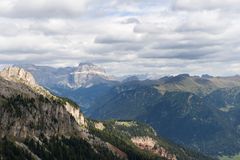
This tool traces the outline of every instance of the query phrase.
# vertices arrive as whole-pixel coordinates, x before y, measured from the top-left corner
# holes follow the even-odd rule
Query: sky
[[[224,1],[216,0],[107,0],[19,0],[0,0],[0,68],[5,65],[12,64],[26,64],[47,65],[56,67],[73,66],[81,62],[90,62],[104,67],[109,73],[117,75],[136,74],[152,73],[166,75],[185,73],[189,73],[193,75],[207,74],[216,75],[231,75],[240,74],[240,2],[239,0],[228,0]]]

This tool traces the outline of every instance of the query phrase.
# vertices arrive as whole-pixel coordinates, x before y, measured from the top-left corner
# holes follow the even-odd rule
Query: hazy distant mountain
[[[149,73],[145,73],[147,74],[140,74],[126,75],[118,78],[119,81],[122,81],[130,77],[135,77],[140,80],[142,81],[145,80],[157,80],[163,77],[163,75],[159,74]]]
[[[114,79],[114,78],[106,73],[104,69],[97,66],[93,64],[89,63],[80,63],[78,67],[76,67],[72,73],[70,73],[68,84],[69,87],[72,88],[78,88],[82,87],[87,88],[92,86],[95,85],[103,83],[108,83],[108,81],[113,81]]]
[[[124,83],[134,81],[139,81],[139,78],[136,76],[130,76],[126,78],[122,81]]]
[[[135,119],[150,124],[160,134],[176,142],[201,151],[208,154],[217,156],[226,155],[232,155],[240,152],[240,143],[238,140],[240,137],[239,127],[240,123],[240,79],[238,76],[230,77],[210,77],[210,76],[202,78],[197,76],[191,76],[187,74],[183,74],[181,75],[161,78],[160,80],[154,81],[134,81],[125,83],[115,86],[103,94],[96,98],[96,105],[89,108],[87,113],[92,117],[99,119]]]
[[[208,160],[212,159],[198,153],[190,151],[181,147],[170,143],[163,139],[158,138],[154,130],[150,127],[144,124],[139,123],[135,121],[107,121],[103,122],[86,119],[80,111],[78,106],[73,102],[67,99],[58,97],[50,93],[36,83],[32,75],[28,72],[20,68],[15,67],[11,67],[0,72],[0,159],[13,160],[37,160],[41,159],[48,160],[54,159],[63,160],[80,159],[103,160],[157,160],[161,159],[168,160]]]
[[[68,88],[76,89],[77,88],[87,88],[97,84],[108,83],[115,80],[112,76],[107,74],[104,69],[100,67],[90,63],[81,63],[76,67],[54,68],[53,67],[41,66],[37,66],[29,64],[23,65],[13,65],[23,68],[28,71],[32,73],[35,78],[36,78],[38,83],[48,88],[52,88],[56,86],[60,86]]]

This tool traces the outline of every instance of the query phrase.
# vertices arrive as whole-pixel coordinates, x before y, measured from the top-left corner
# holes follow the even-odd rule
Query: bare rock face
[[[143,150],[146,150],[158,155],[161,157],[166,158],[168,160],[177,160],[176,156],[175,155],[168,152],[165,148],[158,146],[157,141],[150,137],[146,136],[147,137],[135,137],[131,138],[131,141],[139,148]]]
[[[50,97],[55,99],[57,98],[53,95],[47,90],[41,86],[37,84],[32,74],[29,72],[21,68],[17,67],[9,67],[0,72],[0,77],[1,77],[6,80],[20,84],[23,84],[29,87],[37,93],[42,95],[46,97]],[[15,89],[19,89],[21,88],[17,88]],[[23,89],[22,87],[21,89]]]
[[[101,83],[109,80],[113,80],[113,78],[107,74],[105,70],[102,68],[93,64],[89,63],[80,63],[78,67],[75,68],[73,72],[69,75],[68,84],[69,87],[74,88],[85,87],[87,88],[92,86],[92,85]]]
[[[34,78],[31,73],[28,72],[21,68],[15,67],[9,67],[7,68],[6,68],[2,71],[0,72],[0,76],[10,81],[19,82],[26,84],[26,85],[35,86],[37,85]]]
[[[48,91],[36,83],[34,77],[28,72],[23,69],[16,67],[9,67],[0,72],[0,105],[3,107],[0,107],[0,136],[2,137],[7,135],[15,137],[24,138],[28,136],[39,136],[42,132],[47,136],[52,136],[56,134],[61,135],[67,135],[76,133],[83,129],[86,125],[85,119],[79,108],[74,107],[69,103],[64,101],[60,98],[53,95]]]
[[[87,124],[85,121],[85,119],[83,115],[78,108],[75,108],[72,106],[67,102],[66,101],[65,108],[72,116],[73,116],[77,123],[81,126],[86,126]]]
[[[142,149],[150,149],[154,148],[154,147],[156,144],[156,140],[155,140],[150,137],[133,137],[131,140],[134,144],[138,146],[142,146]]]
[[[100,122],[96,123],[95,124],[95,128],[99,130],[104,130],[105,128],[104,124]]]

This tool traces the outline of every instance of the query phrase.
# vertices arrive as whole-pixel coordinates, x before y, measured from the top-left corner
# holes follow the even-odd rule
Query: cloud
[[[200,74],[204,73],[224,75],[229,74],[236,74],[240,72],[239,63],[240,58],[239,54],[240,48],[239,46],[240,22],[239,2],[235,0],[224,1],[210,0],[176,0],[172,1],[164,0],[151,0],[147,1],[139,0],[112,0],[108,1],[96,0],[40,0],[36,1],[24,0],[0,0],[0,63],[4,64],[23,63],[33,63],[43,65],[60,66],[64,66],[77,64],[82,61],[88,61],[102,65],[110,72],[114,74],[135,74],[148,73],[175,74],[183,72],[185,73]]]
[[[134,37],[135,35],[130,36],[130,35],[123,37],[125,36],[119,35],[104,35],[100,36],[97,36],[94,41],[96,43],[110,44],[119,43],[133,43],[138,41],[137,37]]]
[[[2,0],[0,3],[0,9],[2,8],[4,9],[0,11],[0,15],[5,16],[22,18],[25,17],[25,18],[32,17],[40,18],[57,17],[72,17],[79,16],[85,9],[87,2],[86,0],[39,0],[35,1],[29,0]]]
[[[136,18],[128,18],[125,20],[121,22],[124,24],[137,24],[141,22]]]
[[[187,10],[213,10],[217,9],[230,10],[239,10],[240,8],[240,1],[236,0],[227,0],[223,1],[217,0],[175,0],[174,4],[174,8],[178,9]]]

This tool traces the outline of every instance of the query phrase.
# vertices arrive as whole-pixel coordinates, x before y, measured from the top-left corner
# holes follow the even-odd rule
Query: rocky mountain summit
[[[69,80],[68,84],[67,85],[71,88],[76,88],[83,87],[87,88],[97,84],[102,83],[109,81],[114,80],[113,77],[108,75],[104,69],[97,66],[93,64],[89,63],[80,63],[79,66],[74,69],[72,73],[70,73]]]
[[[0,76],[10,81],[19,82],[23,83],[27,85],[34,86],[36,86],[36,83],[34,78],[30,72],[28,72],[21,68],[17,67],[7,67],[9,68],[6,68],[2,71],[0,72]]]
[[[29,73],[20,68],[13,67],[5,69],[0,73],[0,159],[9,160],[21,159],[38,160],[42,159],[46,160],[54,159],[65,160],[72,159],[87,160],[85,159],[97,160],[101,159],[110,160],[114,159],[117,160],[123,159],[136,160],[156,160],[160,159],[175,160],[193,160],[197,159],[202,160],[212,159],[172,144],[157,136],[155,131],[149,126],[132,121],[106,121],[104,122],[91,120],[84,117],[79,108],[75,103],[65,98],[58,97],[48,92],[47,90],[35,83],[33,76]],[[149,147],[149,139],[152,142]],[[144,138],[144,141],[140,140]]]

